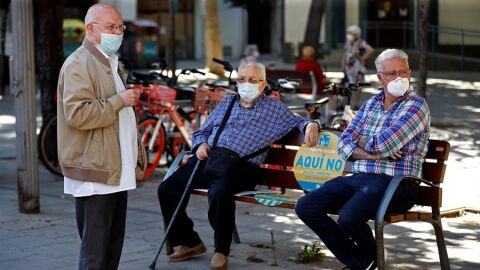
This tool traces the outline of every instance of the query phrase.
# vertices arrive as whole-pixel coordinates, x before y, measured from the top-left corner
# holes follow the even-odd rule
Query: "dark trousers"
[[[118,268],[124,240],[127,204],[127,191],[103,195],[96,195],[75,198],[76,216],[78,229],[81,240],[81,245],[79,263],[79,270],[113,270]]]
[[[201,242],[199,235],[193,230],[194,223],[188,216],[186,212],[186,207],[190,197],[191,189],[198,188],[208,188],[208,201],[209,205],[208,216],[209,221],[214,231],[215,252],[220,252],[226,255],[229,254],[235,222],[235,205],[234,194],[239,192],[253,189],[255,186],[255,175],[257,167],[246,162],[241,162],[239,165],[227,172],[225,176],[214,178],[203,173],[204,165],[205,162],[202,162],[181,208],[178,213],[168,236],[172,246],[184,245],[191,247]],[[197,159],[193,157],[188,160],[187,164],[181,167],[168,178],[159,185],[158,194],[160,205],[165,222],[169,223],[184,191]]]
[[[367,223],[369,219],[374,219],[382,198],[388,185],[392,178],[391,176],[359,173],[351,176],[339,177],[327,182],[320,188],[304,196],[297,202],[295,210],[300,219],[317,234],[324,243],[337,258],[352,269],[363,269],[376,259],[376,243],[371,228]],[[416,200],[416,186],[401,185],[397,191],[389,207],[389,212],[404,212],[411,208]],[[326,214],[334,209],[341,209],[336,222]]]

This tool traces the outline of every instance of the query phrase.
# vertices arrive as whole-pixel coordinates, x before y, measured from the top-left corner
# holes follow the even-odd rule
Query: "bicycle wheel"
[[[167,165],[169,166],[171,165],[173,161],[179,153],[185,150],[189,150],[188,146],[187,145],[181,136],[173,136],[175,137],[170,137],[168,138],[167,149],[167,157],[166,155],[167,161]]]
[[[151,148],[149,147],[152,138],[154,135],[156,125],[157,127],[158,118],[151,117],[141,121],[138,126],[141,138],[142,141],[146,148],[147,158],[147,168],[145,172],[143,180],[144,180],[150,176],[158,165],[162,155],[165,149],[166,139],[166,135],[165,130],[162,123],[160,123],[159,129],[155,139],[154,140]]]
[[[37,139],[37,146],[40,160],[49,171],[57,175],[62,175],[61,168],[58,160],[57,143],[57,117],[58,116],[54,115],[47,120],[45,125],[41,127],[39,135]]]

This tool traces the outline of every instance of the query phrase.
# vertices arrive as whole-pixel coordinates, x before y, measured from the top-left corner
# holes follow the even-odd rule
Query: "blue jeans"
[[[301,220],[316,233],[337,259],[352,269],[365,269],[376,257],[376,243],[371,229],[367,223],[369,219],[374,219],[384,193],[392,177],[384,174],[380,175],[372,174],[358,173],[353,175],[338,177],[327,182],[320,188],[300,198],[296,205],[295,211]],[[395,196],[390,205],[389,209],[404,211],[412,207],[416,199],[416,190],[411,189],[406,192],[400,192],[399,196]],[[326,213],[340,209],[337,221],[329,217]]]

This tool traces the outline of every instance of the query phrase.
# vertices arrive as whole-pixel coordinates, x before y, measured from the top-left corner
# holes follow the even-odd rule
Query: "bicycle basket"
[[[153,84],[151,87],[150,92],[151,102],[158,103],[167,104],[174,104],[176,96],[176,90],[172,88],[162,85],[157,84]]]
[[[202,114],[207,114],[212,111],[219,102],[224,99],[228,92],[223,88],[219,87],[213,91],[204,88],[200,88],[196,90],[194,107],[195,111],[196,111]]]

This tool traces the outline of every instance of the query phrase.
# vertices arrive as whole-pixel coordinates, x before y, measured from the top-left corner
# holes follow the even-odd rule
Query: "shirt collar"
[[[253,101],[253,105],[251,107],[247,108],[243,107],[240,102],[241,99],[240,96],[238,96],[239,104],[240,107],[244,109],[251,109],[255,108],[262,103],[262,102],[265,98],[266,97],[264,93],[263,92]]]
[[[113,54],[109,56],[103,52],[101,48],[98,44],[94,44],[94,45],[100,52],[110,63],[114,68],[118,68],[118,56],[115,54]]]

